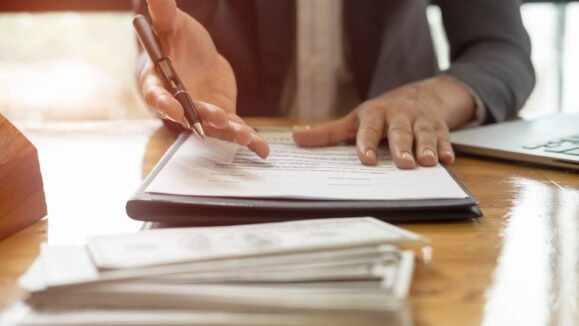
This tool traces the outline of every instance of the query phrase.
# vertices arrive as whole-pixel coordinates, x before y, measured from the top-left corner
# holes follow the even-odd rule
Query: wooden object
[[[46,215],[47,211],[37,151],[27,138],[5,118],[0,114],[0,240],[5,238],[40,220]]]

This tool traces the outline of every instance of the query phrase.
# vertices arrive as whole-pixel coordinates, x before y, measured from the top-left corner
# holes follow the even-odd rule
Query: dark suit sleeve
[[[523,26],[520,11],[520,1],[516,0],[439,0],[435,2],[440,6],[442,12],[445,30],[450,44],[451,66],[445,73],[455,77],[470,86],[481,98],[487,108],[487,122],[504,120],[515,115],[524,104],[531,92],[535,82],[534,70],[530,58],[531,46],[529,37]]]

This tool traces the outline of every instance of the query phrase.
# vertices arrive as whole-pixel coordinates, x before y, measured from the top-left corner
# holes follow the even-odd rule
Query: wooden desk
[[[430,238],[430,245],[413,247],[417,258],[410,299],[416,325],[579,325],[579,174],[563,171],[464,157],[459,157],[451,169],[480,202],[484,218],[448,223],[407,224],[401,226]],[[159,121],[134,121],[85,124],[70,124],[22,128],[38,148],[42,167],[49,212],[48,218],[0,243],[0,306],[4,307],[4,316],[10,314],[9,305],[22,295],[15,282],[37,256],[42,241],[61,244],[82,242],[87,235],[102,233],[131,232],[142,228],[143,224],[126,217],[124,204],[141,179],[154,165],[176,136],[162,127]],[[253,124],[272,124],[280,121],[253,120]]]

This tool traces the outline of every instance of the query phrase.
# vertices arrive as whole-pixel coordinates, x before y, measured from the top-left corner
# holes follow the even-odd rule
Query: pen
[[[161,77],[165,86],[178,101],[181,105],[184,111],[184,115],[189,128],[194,130],[203,139],[205,135],[198,114],[192,101],[188,93],[173,67],[169,58],[162,49],[161,44],[153,28],[146,18],[142,15],[137,15],[133,20],[133,25],[140,41],[153,63],[156,71]]]

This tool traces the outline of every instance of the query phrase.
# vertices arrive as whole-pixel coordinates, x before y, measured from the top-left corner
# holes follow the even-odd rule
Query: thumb
[[[148,6],[151,17],[156,30],[160,32],[165,33],[170,32],[175,29],[176,24],[176,20],[177,8],[175,0],[148,0]]]
[[[294,141],[300,146],[307,147],[317,147],[333,145],[344,141],[356,139],[357,129],[357,120],[355,115],[350,114],[342,118],[331,122],[318,125],[310,129],[294,131],[293,136]]]

